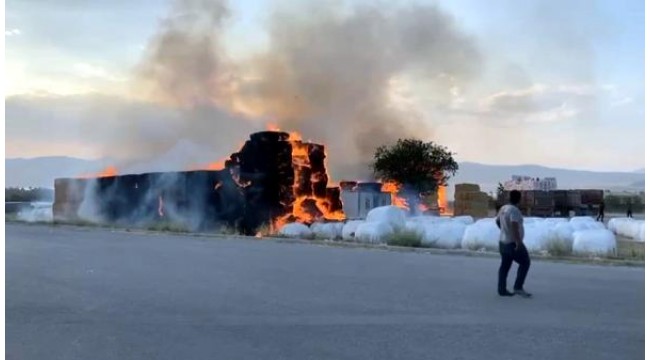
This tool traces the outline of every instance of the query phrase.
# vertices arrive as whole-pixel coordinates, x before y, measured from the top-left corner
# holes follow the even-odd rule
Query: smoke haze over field
[[[643,2],[606,0],[598,3],[546,0],[485,2],[478,0],[421,0],[377,3],[365,0],[310,1],[276,0],[269,2],[209,0],[155,0],[124,2],[30,2],[11,0],[7,1],[6,68],[9,95],[6,99],[6,157],[67,156],[115,160],[119,173],[188,169],[214,162],[236,151],[249,134],[274,123],[282,130],[302,132],[303,138],[327,145],[330,173],[336,179],[365,178],[375,147],[408,135],[450,147],[460,161],[505,164],[534,163],[554,167],[625,171],[642,167],[644,146],[643,65]],[[612,144],[616,146],[591,146],[586,144]]]

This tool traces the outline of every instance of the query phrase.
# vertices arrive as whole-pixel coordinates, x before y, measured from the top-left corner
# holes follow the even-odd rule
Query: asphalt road
[[[526,289],[534,293],[534,299],[501,298],[496,295],[497,259],[396,252],[281,243],[265,240],[222,239],[144,234],[6,224],[6,359],[355,359],[642,359],[644,355],[644,269],[533,262]]]

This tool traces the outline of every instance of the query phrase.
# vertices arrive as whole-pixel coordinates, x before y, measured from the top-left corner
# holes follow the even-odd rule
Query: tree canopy
[[[54,196],[54,192],[52,189],[40,188],[23,188],[11,187],[5,189],[5,202],[22,202],[45,201],[52,201]]]
[[[372,166],[375,176],[382,181],[395,181],[402,185],[411,187],[419,192],[435,191],[441,185],[446,185],[450,177],[454,175],[458,169],[458,165],[454,159],[452,154],[446,147],[416,139],[399,139],[396,144],[389,146],[382,146],[376,149]]]

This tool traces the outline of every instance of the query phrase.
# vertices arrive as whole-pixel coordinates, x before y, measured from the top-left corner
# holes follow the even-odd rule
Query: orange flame
[[[401,185],[394,181],[389,181],[382,184],[381,192],[387,192],[391,194],[391,204],[400,208],[408,210],[409,208],[408,203],[406,199],[398,195],[401,189]]]
[[[296,221],[306,223],[314,222],[320,219],[306,209],[308,203],[313,202],[318,210],[322,215],[322,218],[328,220],[345,220],[345,215],[342,210],[330,211],[330,204],[328,199],[316,197],[315,195],[299,195],[301,175],[302,176],[301,168],[307,167],[311,167],[309,156],[309,143],[303,143],[301,133],[293,131],[289,133],[289,140],[292,146],[292,159],[294,171],[294,179],[293,190],[295,199],[291,205],[292,211],[289,213],[279,217],[273,221],[273,228],[277,230],[289,221],[292,216]],[[317,174],[312,174],[310,181],[313,183],[319,182],[320,178]],[[280,131],[277,127],[266,127],[275,131]]]
[[[278,125],[274,123],[268,123],[266,126],[266,130],[269,131],[280,131],[280,129]]]
[[[438,206],[441,215],[443,214],[447,215],[450,214],[449,212],[446,194],[446,186],[440,185],[438,188],[437,192],[438,198]]]
[[[188,167],[187,170],[190,171],[206,170],[213,171],[217,171],[224,170],[225,168],[226,162],[231,158],[229,157],[225,157],[221,159],[207,164],[199,165],[193,165]],[[245,142],[240,142],[238,148],[240,151],[243,146],[244,146]]]
[[[205,169],[206,170],[216,170],[214,171],[223,170],[225,167],[225,159],[214,162],[210,163],[209,163]]]
[[[118,175],[118,171],[116,167],[114,166],[109,166],[104,169],[98,173],[94,174],[83,174],[77,177],[77,178],[81,178],[85,179],[94,178],[113,177]]]

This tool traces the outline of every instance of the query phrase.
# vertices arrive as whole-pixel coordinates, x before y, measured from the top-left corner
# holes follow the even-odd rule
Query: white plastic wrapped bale
[[[591,221],[586,220],[574,221],[570,221],[569,223],[573,229],[574,231],[589,230],[604,230],[605,228],[604,224],[600,222],[596,222],[592,218]]]
[[[420,216],[416,216],[407,218],[407,221],[412,221],[426,224],[435,223],[449,222],[453,218],[441,216],[419,215]]]
[[[342,232],[343,226],[346,224],[343,222],[333,222],[331,226],[336,230],[337,238],[340,239],[342,238]]]
[[[497,250],[498,247],[500,231],[495,222],[495,219],[490,218],[488,219],[482,219],[466,227],[461,243],[461,247],[464,249],[470,249],[474,250],[483,248],[491,250]]]
[[[472,216],[465,215],[467,216],[461,216],[453,217],[452,220],[466,225],[470,225],[470,224],[474,223],[474,220]]]
[[[358,226],[364,222],[363,220],[350,220],[345,223],[342,228],[342,239],[346,241],[353,241],[355,238],[355,233]]]
[[[612,218],[608,223],[608,228],[616,234],[641,242],[645,242],[645,221],[627,218]]]
[[[434,223],[428,223],[426,222],[409,219],[410,220],[407,220],[405,225],[404,230],[415,233],[421,238],[421,240],[424,235],[426,227],[434,225]]]
[[[641,242],[645,242],[645,221],[641,221],[643,222],[639,225],[639,230],[637,240]]]
[[[598,255],[602,256],[616,253],[616,239],[614,235],[611,231],[604,229],[598,230],[582,230],[574,232],[573,237],[573,253],[579,255]]]
[[[309,227],[301,223],[286,223],[280,230],[280,234],[284,236],[295,238],[308,238],[312,236],[312,233]]]
[[[401,231],[405,227],[406,223],[406,216],[405,211],[400,208],[396,206],[384,206],[375,208],[369,211],[365,221],[369,223],[371,222],[388,224],[394,232]]]
[[[537,217],[525,217],[524,219],[524,223],[536,223],[544,221],[544,219]]]
[[[608,221],[607,226],[608,229],[616,234],[619,234],[618,227],[621,222],[629,220],[628,218],[613,218]]]
[[[342,223],[337,223],[313,223],[310,228],[311,232],[313,233],[315,238],[319,239],[323,239],[334,240],[341,237],[341,232],[343,225]]]
[[[355,233],[355,240],[359,242],[366,243],[371,243],[375,244],[382,243],[386,243],[390,235],[394,233],[393,228],[389,224],[382,222],[363,222],[357,226]]]
[[[564,244],[568,249],[572,249],[573,243],[573,235],[574,231],[572,226],[567,222],[559,222],[553,226],[551,232],[551,241],[558,241]]]
[[[563,223],[567,223],[569,222],[567,218],[547,218],[543,220],[546,223],[556,225],[554,224]]]
[[[533,222],[524,223],[524,243],[529,252],[539,252],[547,249],[553,235],[552,226],[542,221],[537,221]]]
[[[584,222],[595,222],[595,220],[593,217],[587,216],[575,216],[577,217],[572,217],[570,220],[571,223]]]
[[[426,224],[425,231],[422,237],[422,245],[439,248],[450,249],[460,248],[461,244],[467,225],[459,222],[444,222],[446,223],[432,224]]]

